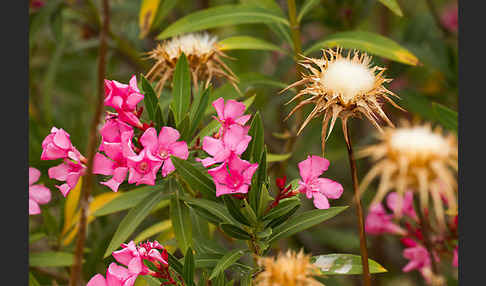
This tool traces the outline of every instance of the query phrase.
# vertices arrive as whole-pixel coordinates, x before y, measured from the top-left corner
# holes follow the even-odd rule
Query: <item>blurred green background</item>
[[[64,247],[58,239],[62,230],[65,199],[54,186],[55,182],[47,178],[47,169],[57,163],[40,160],[41,143],[53,125],[70,132],[72,142],[83,153],[86,149],[89,126],[95,109],[100,1],[50,1],[30,1],[29,64],[29,165],[40,169],[42,173],[41,181],[52,190],[53,198],[49,204],[42,206],[42,215],[30,217],[31,233],[46,231],[48,237],[31,244],[31,249],[62,249],[68,251],[74,248],[74,242]],[[421,65],[411,66],[377,57],[372,58],[374,64],[387,67],[386,76],[395,80],[387,86],[403,99],[396,102],[410,112],[404,113],[388,105],[384,109],[395,123],[401,117],[434,121],[430,105],[435,102],[457,111],[457,32],[448,26],[439,27],[425,0],[397,0],[403,13],[401,18],[377,1],[367,0],[322,0],[301,21],[301,34],[304,49],[336,32],[354,30],[370,31],[391,38],[416,55]],[[244,93],[254,93],[258,96],[250,111],[260,110],[265,127],[265,141],[270,153],[282,154],[284,141],[273,134],[281,133],[292,120],[282,122],[290,107],[281,107],[293,94],[278,95],[279,88],[273,85],[248,83],[252,78],[251,73],[257,73],[273,80],[287,84],[293,83],[297,79],[291,49],[264,24],[247,24],[209,30],[222,39],[230,36],[247,35],[264,39],[279,46],[290,54],[268,51],[239,50],[226,53],[235,59],[225,61],[240,78],[240,87]],[[141,1],[129,0],[112,0],[111,5],[111,19],[106,78],[127,83],[132,74],[146,73],[153,62],[143,59],[144,53],[154,48],[158,42],[155,38],[169,24],[194,11],[223,4],[236,4],[238,0],[179,0],[163,19],[156,20],[149,34],[142,38],[139,22]],[[329,221],[284,241],[277,247],[302,249],[315,255],[329,253],[359,253],[359,241],[347,155],[339,121],[326,146],[327,157],[331,162],[330,169],[323,175],[342,183],[345,191],[341,199],[330,202],[333,206],[350,205],[348,210]],[[424,285],[418,272],[402,273],[401,269],[406,263],[399,240],[391,236],[369,237],[370,257],[387,268],[389,273],[374,275],[374,285]],[[89,225],[87,244],[89,255],[83,270],[86,278],[97,272],[103,272],[108,262],[102,259],[104,250],[125,212],[99,217]],[[299,138],[288,165],[287,174],[289,181],[298,177],[297,163],[305,159],[308,154],[320,154],[320,120],[313,120]],[[367,121],[351,120],[353,142],[357,148],[374,142],[376,131]],[[360,285],[360,276],[324,279],[326,285]],[[458,6],[456,1],[434,0],[438,17]],[[141,229],[167,216],[167,209],[160,209],[144,223]],[[213,87],[229,97],[239,96],[234,90],[216,81]],[[40,272],[33,272],[41,284],[50,285],[51,276]],[[358,169],[360,179],[369,168],[369,161],[358,160]],[[94,195],[110,191],[106,187],[96,184]],[[374,192],[368,191],[363,199],[365,210]],[[287,1],[276,1],[286,14]],[[52,270],[60,276],[67,275],[67,270]],[[307,208],[313,208],[311,201],[306,201]],[[313,52],[313,56],[320,56],[320,52]],[[297,1],[298,7],[305,1]],[[450,285],[457,283],[451,278]]]

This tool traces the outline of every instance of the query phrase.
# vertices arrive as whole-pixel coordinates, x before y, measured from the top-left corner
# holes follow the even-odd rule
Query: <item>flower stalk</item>
[[[86,236],[87,220],[89,203],[89,199],[93,185],[93,164],[97,146],[97,130],[103,110],[104,88],[104,79],[106,67],[107,39],[109,31],[109,4],[108,0],[103,0],[102,3],[103,19],[102,28],[100,34],[100,41],[98,63],[98,97],[96,103],[96,108],[90,130],[87,155],[88,157],[87,170],[81,190],[80,207],[80,216],[79,229],[76,244],[74,262],[71,271],[69,282],[69,286],[81,285],[80,283],[82,271],[82,264],[84,248]]]
[[[368,254],[366,240],[366,234],[364,226],[364,219],[360,196],[359,189],[359,185],[355,158],[353,152],[351,138],[349,129],[347,125],[343,124],[343,131],[345,135],[346,142],[351,172],[353,184],[354,194],[354,199],[356,204],[358,223],[360,242],[360,250],[363,269],[363,282],[365,286],[371,286],[371,278],[369,270],[368,258]],[[325,142],[325,137],[321,139]]]

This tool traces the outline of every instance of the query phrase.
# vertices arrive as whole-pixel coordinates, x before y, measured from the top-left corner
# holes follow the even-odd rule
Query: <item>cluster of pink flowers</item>
[[[178,131],[170,127],[162,127],[157,137],[157,130],[149,125],[141,122],[140,118],[143,108],[137,108],[137,104],[145,97],[138,89],[136,77],[132,76],[128,85],[112,80],[105,80],[105,96],[104,105],[113,108],[116,112],[107,112],[104,125],[100,128],[101,141],[98,151],[94,157],[93,168],[93,173],[112,177],[108,180],[101,183],[116,192],[120,184],[124,182],[128,176],[128,183],[154,185],[157,173],[162,168],[161,175],[165,177],[176,169],[169,158],[172,155],[186,160],[189,154],[187,144],[183,141],[178,141],[180,135]],[[72,190],[86,170],[86,158],[72,145],[69,134],[62,129],[53,127],[50,134],[45,138],[42,144],[43,151],[41,156],[42,160],[64,159],[63,163],[48,170],[49,177],[61,181],[66,181],[63,185],[57,186],[65,197]]]
[[[319,209],[328,209],[330,206],[328,199],[337,199],[343,194],[343,188],[341,184],[327,178],[319,178],[329,167],[330,163],[327,159],[314,155],[306,157],[308,158],[298,164],[300,175],[302,179],[299,182],[299,191],[305,194],[308,199],[314,198],[313,199],[314,206]]]
[[[440,234],[434,234],[432,238],[433,249],[431,254],[426,248],[424,239],[421,228],[421,223],[414,208],[413,201],[413,191],[407,191],[400,202],[397,193],[393,192],[388,195],[386,199],[386,206],[393,212],[388,214],[383,204],[377,204],[371,205],[365,222],[365,232],[376,235],[385,234],[390,234],[402,236],[401,241],[405,248],[402,256],[410,261],[401,270],[407,272],[417,269],[428,283],[432,280],[431,262],[431,256],[438,262],[440,253],[450,253],[450,251],[445,245],[456,245],[452,254],[452,265],[458,267],[457,248],[457,241],[454,235],[457,230],[457,216],[453,223],[449,225],[450,235]]]
[[[247,193],[251,184],[251,179],[253,175],[258,167],[258,163],[251,163],[240,158],[241,154],[245,151],[252,137],[248,135],[249,127],[244,125],[250,118],[250,115],[243,115],[245,108],[245,104],[233,100],[229,100],[225,103],[223,98],[219,98],[212,103],[217,113],[216,119],[220,122],[221,126],[218,131],[213,137],[207,136],[203,138],[202,149],[211,156],[203,159],[197,158],[196,160],[201,162],[205,168],[218,163],[222,163],[218,166],[207,171],[213,178],[216,188],[216,196],[220,196],[226,194],[243,194]]]
[[[125,266],[121,266],[113,262],[109,266],[106,273],[106,279],[102,274],[97,274],[90,279],[86,286],[111,286],[115,285],[126,286],[130,286],[134,285],[136,278],[140,275],[147,275],[168,280],[163,285],[176,285],[176,281],[174,280],[170,271],[169,272],[168,255],[167,251],[158,241],[149,241],[136,245],[132,240],[127,244],[121,244],[122,250],[114,251],[112,254],[116,261]],[[150,269],[144,264],[144,260],[151,262],[157,269],[156,271]]]
[[[41,174],[39,170],[33,167],[29,167],[29,215],[34,215],[42,213],[39,205],[48,203],[51,199],[51,194],[49,189],[42,184],[33,184],[38,181]]]

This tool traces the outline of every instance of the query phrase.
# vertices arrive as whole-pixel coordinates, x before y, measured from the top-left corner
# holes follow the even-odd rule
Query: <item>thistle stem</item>
[[[362,276],[364,285],[369,286],[371,285],[371,277],[369,271],[368,258],[368,254],[366,242],[366,235],[364,227],[364,220],[363,213],[359,191],[359,185],[357,173],[356,163],[353,152],[352,146],[351,135],[350,137],[349,127],[345,129],[347,139],[346,141],[349,161],[350,165],[353,184],[354,192],[354,197],[356,205],[359,231],[360,241],[360,245],[361,259],[363,268],[363,272]]]
[[[97,145],[97,130],[103,110],[104,88],[104,81],[106,65],[107,42],[107,38],[109,31],[109,5],[108,0],[102,0],[103,12],[103,22],[100,34],[100,41],[98,61],[98,96],[96,104],[96,109],[90,129],[89,140],[87,149],[87,165],[86,174],[81,188],[80,211],[80,219],[75,251],[74,263],[71,269],[71,273],[69,281],[70,286],[82,285],[81,281],[82,271],[82,264],[86,234],[88,209],[89,205],[89,199],[92,189],[94,176],[92,172],[93,168],[93,163]]]

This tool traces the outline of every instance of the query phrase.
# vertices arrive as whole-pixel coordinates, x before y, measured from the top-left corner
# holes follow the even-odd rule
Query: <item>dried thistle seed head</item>
[[[155,49],[147,53],[149,59],[155,60],[155,63],[146,75],[151,82],[158,80],[156,90],[159,96],[166,82],[171,80],[177,62],[182,53],[186,55],[189,65],[194,86],[198,88],[198,80],[205,81],[205,87],[208,86],[213,77],[227,78],[237,91],[239,90],[236,84],[238,80],[236,76],[226,64],[220,59],[223,57],[229,58],[219,48],[217,44],[217,37],[209,35],[208,33],[191,33],[184,35],[175,37],[158,44]]]
[[[287,118],[307,104],[315,104],[314,108],[300,127],[298,135],[313,118],[323,115],[323,129],[322,136],[325,137],[330,119],[330,127],[326,137],[331,133],[336,120],[339,116],[343,123],[343,129],[346,131],[348,118],[365,116],[375,127],[381,131],[381,127],[378,123],[379,118],[384,119],[390,126],[394,126],[381,107],[384,99],[397,108],[402,109],[391,100],[389,96],[399,97],[382,85],[391,81],[383,76],[385,69],[377,66],[370,67],[371,57],[366,54],[355,51],[349,51],[345,57],[340,47],[335,50],[329,49],[323,51],[323,55],[320,59],[304,57],[300,64],[311,72],[307,75],[303,75],[302,79],[285,88],[281,93],[288,89],[302,85],[306,85],[289,102],[295,101],[305,95],[311,96],[299,102],[296,107],[292,109]],[[347,142],[347,132],[343,133]],[[323,148],[325,139],[323,137]]]
[[[312,286],[323,285],[312,278],[312,275],[320,274],[318,268],[310,262],[310,255],[304,255],[302,249],[299,253],[289,250],[285,253],[279,253],[276,258],[270,257],[258,257],[258,263],[264,270],[255,277],[255,285],[260,286]]]
[[[370,157],[375,164],[363,179],[360,188],[360,193],[364,192],[372,180],[376,177],[381,176],[377,192],[371,204],[381,202],[387,193],[394,189],[399,193],[400,203],[406,190],[412,190],[419,193],[421,208],[428,209],[429,194],[432,198],[433,204],[436,219],[440,228],[445,229],[444,209],[443,202],[444,200],[448,208],[448,214],[457,215],[457,175],[458,161],[457,140],[454,134],[443,135],[442,131],[439,126],[432,130],[431,124],[413,125],[403,120],[400,128],[385,128],[384,132],[379,135],[380,142],[365,148],[358,153],[358,157]]]

